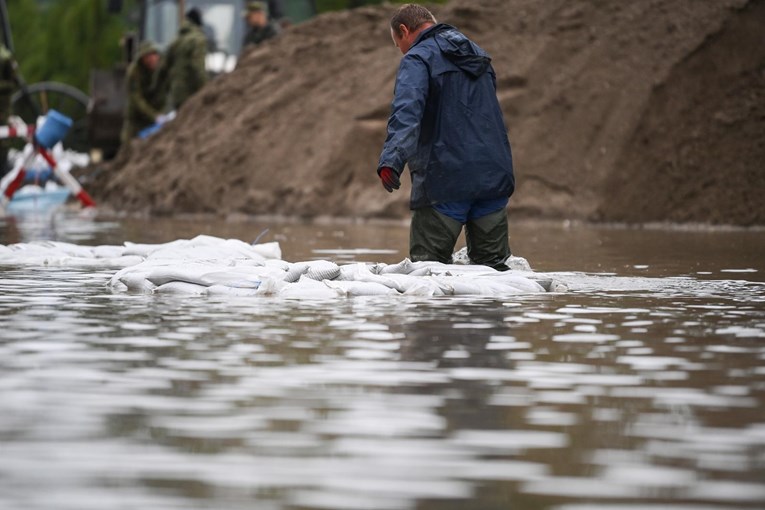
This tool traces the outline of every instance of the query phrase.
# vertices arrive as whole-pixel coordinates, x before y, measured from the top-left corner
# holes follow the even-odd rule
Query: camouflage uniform
[[[0,125],[6,125],[11,114],[11,98],[13,93],[17,87],[15,64],[11,53],[4,45],[0,44]],[[11,140],[2,140],[0,143],[0,178],[8,171],[8,151]]]
[[[207,82],[207,75],[205,67],[205,60],[207,44],[207,39],[201,28],[188,21],[183,22],[178,36],[168,49],[159,74],[158,83],[162,89],[166,88],[169,93],[169,103],[172,109],[176,110],[191,96],[200,89]]]
[[[251,27],[243,41],[243,48],[249,45],[256,45],[279,34],[280,32],[277,24],[270,22],[263,27]]]
[[[279,12],[278,17],[281,16],[281,3],[272,1],[268,3],[262,1],[254,0],[248,2],[245,10],[242,14],[246,19],[251,13],[260,12],[264,13],[266,22],[265,26],[249,26],[242,43],[242,53],[250,45],[257,45],[268,39],[277,36],[280,32],[280,26],[272,21],[267,21],[269,17],[269,12],[275,12],[268,8],[272,2]]]
[[[158,51],[149,43],[141,45],[136,59],[128,68],[126,80],[128,99],[121,138],[123,143],[135,137],[140,131],[156,122],[156,118],[160,114],[163,101],[161,93],[153,87],[154,81],[154,72],[146,68],[141,62],[141,58],[149,53]]]

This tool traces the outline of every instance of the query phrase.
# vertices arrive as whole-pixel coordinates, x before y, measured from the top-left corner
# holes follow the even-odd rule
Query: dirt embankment
[[[498,76],[498,95],[509,127],[518,185],[509,209],[511,216],[523,216],[632,221],[679,221],[765,225],[765,45],[761,44],[761,27],[765,25],[765,0],[599,2],[595,0],[455,0],[446,7],[433,10],[438,18],[463,30],[491,54]],[[392,7],[378,7],[325,15],[295,28],[245,55],[235,72],[219,77],[187,103],[171,126],[148,140],[132,142],[130,150],[106,167],[90,190],[113,209],[159,213],[196,212],[405,218],[408,214],[408,187],[390,195],[383,190],[374,172],[385,131],[399,55],[391,42],[387,26]]]

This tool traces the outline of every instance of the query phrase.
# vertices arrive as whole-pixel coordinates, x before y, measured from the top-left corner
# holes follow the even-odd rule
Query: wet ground
[[[33,267],[0,267],[0,508],[51,509],[329,509],[702,510],[765,507],[765,231],[678,229],[631,229],[539,223],[512,223],[511,246],[539,272],[552,272],[571,287],[568,293],[493,299],[457,298],[363,298],[326,301],[161,296],[109,292],[104,284],[113,271]],[[224,222],[205,219],[105,220],[60,215],[50,219],[0,220],[0,244],[43,238],[86,244],[169,241],[201,234],[280,242],[285,260],[399,261],[406,256],[408,230],[404,225],[310,224],[269,221]]]

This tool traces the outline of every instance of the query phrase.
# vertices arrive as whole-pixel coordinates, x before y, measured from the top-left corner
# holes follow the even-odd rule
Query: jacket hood
[[[435,41],[444,56],[463,71],[476,78],[484,74],[489,68],[491,59],[485,51],[452,26],[445,24],[438,24],[422,33],[420,40],[422,40],[432,37]]]

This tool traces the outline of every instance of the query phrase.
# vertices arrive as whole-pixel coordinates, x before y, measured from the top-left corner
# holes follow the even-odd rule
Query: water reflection
[[[761,412],[765,398],[765,287],[755,279],[765,270],[745,254],[722,261],[700,260],[704,267],[716,266],[714,278],[674,273],[670,278],[645,255],[649,268],[620,271],[616,262],[605,273],[585,274],[586,259],[554,267],[574,285],[568,294],[490,299],[413,299],[367,298],[304,302],[294,300],[165,296],[107,292],[105,284],[111,272],[48,268],[2,268],[0,282],[0,507],[37,509],[129,508],[402,509],[621,509],[757,508],[765,504],[765,421]],[[289,243],[290,259],[311,258],[313,250],[396,249],[399,245],[363,244],[366,235],[330,236],[302,248],[297,238],[308,236],[308,226],[289,225]],[[751,267],[758,273],[721,273],[722,269]],[[359,260],[399,254],[357,253]],[[550,240],[568,236],[565,231],[550,229]],[[404,228],[388,234],[390,239],[405,239]],[[94,233],[94,242],[118,233]],[[682,267],[697,254],[670,263]],[[330,233],[338,226],[313,227]]]

